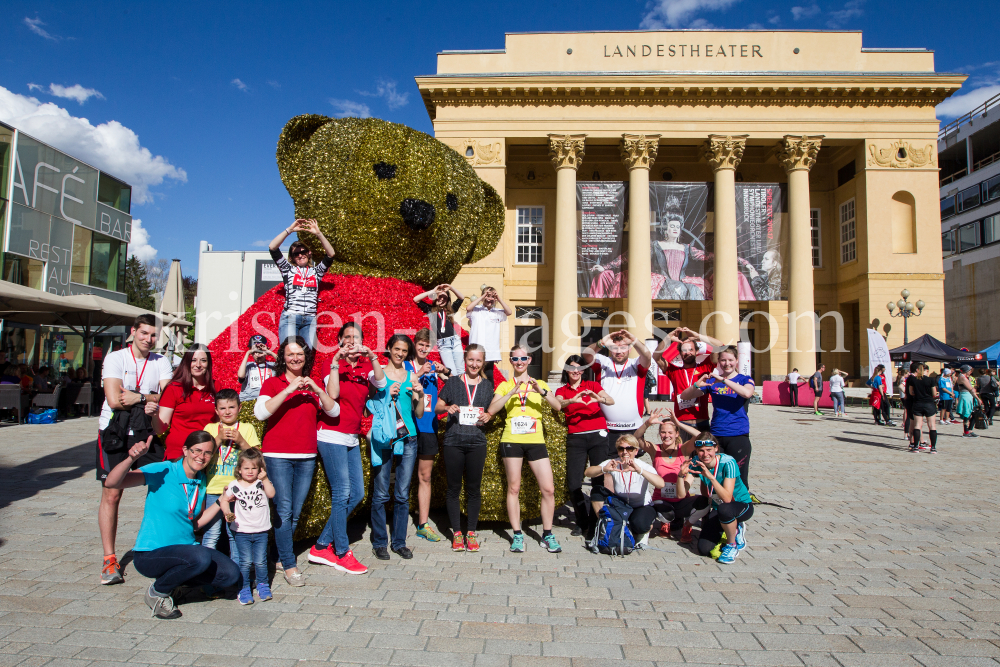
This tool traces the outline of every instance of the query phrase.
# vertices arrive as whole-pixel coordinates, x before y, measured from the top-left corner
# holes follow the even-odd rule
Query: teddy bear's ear
[[[505,220],[505,207],[501,198],[494,188],[485,182],[481,182],[484,198],[483,214],[479,222],[475,243],[465,263],[474,263],[486,257],[495,249],[503,235]]]
[[[295,176],[299,175],[300,167],[297,163],[297,157],[304,146],[312,137],[317,130],[335,119],[315,114],[307,114],[292,118],[284,127],[278,142],[277,151],[277,161],[281,177],[290,191]]]

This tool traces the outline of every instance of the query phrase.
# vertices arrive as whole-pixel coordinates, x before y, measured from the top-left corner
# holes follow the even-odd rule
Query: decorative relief
[[[499,141],[489,141],[483,142],[477,139],[469,138],[457,143],[448,143],[451,147],[464,157],[471,166],[503,165],[504,159],[503,143]]]
[[[775,154],[779,162],[787,172],[798,170],[810,170],[815,163],[824,135],[786,135],[777,145]]]
[[[880,148],[873,144],[868,145],[870,156],[867,166],[890,168],[908,168],[933,167],[935,163],[934,145],[929,143],[922,149],[913,147],[910,143],[903,140],[894,142],[887,148]]]
[[[623,134],[621,142],[621,159],[629,171],[639,168],[651,169],[657,155],[660,135],[645,135]]]
[[[585,152],[585,134],[565,135],[549,134],[550,148],[549,155],[556,170],[567,168],[577,169],[581,163]]]
[[[707,161],[714,171],[722,169],[736,169],[742,159],[748,135],[718,135],[712,134],[702,147],[702,157]]]

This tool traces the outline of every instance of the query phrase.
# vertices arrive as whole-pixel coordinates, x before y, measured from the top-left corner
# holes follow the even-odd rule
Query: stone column
[[[660,135],[644,135],[622,134],[621,153],[623,162],[629,171],[629,234],[628,255],[629,263],[627,287],[628,291],[627,310],[635,322],[632,333],[641,341],[652,337],[651,322],[652,304],[650,250],[650,220],[649,173],[657,154]]]
[[[580,349],[580,324],[577,294],[577,236],[576,231],[577,209],[576,176],[585,151],[585,134],[567,135],[549,134],[550,156],[557,175],[556,189],[555,240],[553,254],[554,269],[553,300],[550,327],[553,352],[550,379],[561,374],[565,359],[572,354],[578,354]]]
[[[811,248],[809,172],[816,160],[823,136],[800,136],[787,135],[778,143],[776,156],[788,174],[789,246],[787,254],[788,292],[788,369],[797,368],[804,376],[816,369],[814,286]]]
[[[723,343],[735,345],[739,339],[739,308],[737,246],[735,196],[735,171],[742,157],[748,135],[716,135],[712,134],[703,147],[703,155],[715,173],[714,202],[714,328],[714,336]]]

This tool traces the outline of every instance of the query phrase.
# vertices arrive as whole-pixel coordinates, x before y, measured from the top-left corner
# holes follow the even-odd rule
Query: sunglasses
[[[527,361],[531,358],[529,356],[525,356],[513,357],[514,356],[510,357],[511,361],[522,362]]]
[[[304,256],[311,255],[311,251],[309,250],[300,250],[302,251],[297,251],[291,254],[292,257]]]
[[[706,447],[713,447],[717,444],[713,441],[705,440],[697,440],[694,444],[695,448]]]
[[[635,451],[638,449],[635,447],[630,446],[626,447],[616,448],[618,452],[628,452]]]

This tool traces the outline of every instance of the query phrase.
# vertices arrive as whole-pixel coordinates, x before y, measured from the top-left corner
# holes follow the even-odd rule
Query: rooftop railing
[[[949,135],[955,132],[963,125],[972,121],[975,117],[987,115],[988,110],[992,108],[1000,107],[1000,92],[974,109],[953,120],[939,130],[939,140],[943,140]]]

